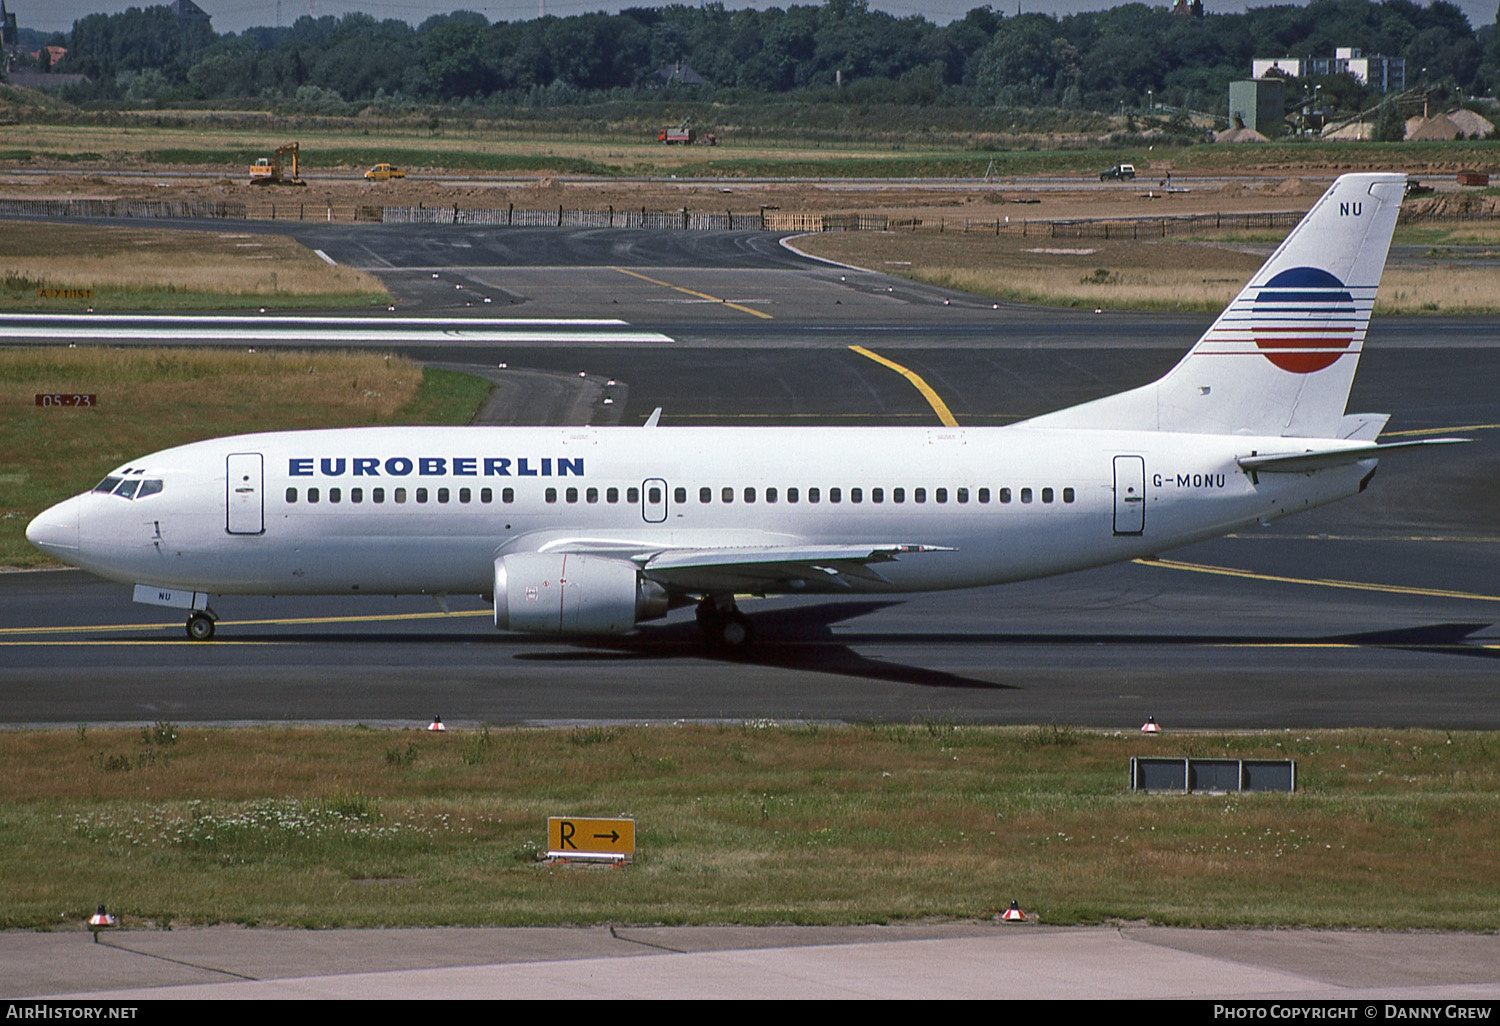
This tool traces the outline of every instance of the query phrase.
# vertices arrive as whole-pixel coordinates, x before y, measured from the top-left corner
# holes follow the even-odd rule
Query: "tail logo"
[[[1348,287],[1327,271],[1318,268],[1298,267],[1279,272],[1263,286],[1253,302],[1253,336],[1256,345],[1275,366],[1291,373],[1308,374],[1328,368],[1342,356],[1354,351],[1351,347],[1360,333],[1362,319]]]

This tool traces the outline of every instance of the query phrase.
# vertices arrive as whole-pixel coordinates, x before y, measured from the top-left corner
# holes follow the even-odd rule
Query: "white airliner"
[[[135,600],[189,610],[188,635],[201,641],[214,634],[213,594],[480,594],[493,601],[496,628],[550,635],[614,635],[692,602],[711,645],[734,652],[751,642],[751,624],[735,603],[736,594],[887,594],[993,585],[1135,559],[1312,508],[1364,490],[1382,454],[1421,443],[1377,444],[1388,415],[1344,413],[1405,185],[1399,173],[1341,176],[1178,365],[1154,383],[1010,426],[991,428],[709,428],[656,426],[535,428],[475,427],[371,428],[254,434],[197,442],[142,457],[109,473],[97,487],[42,512],[27,528],[29,541],[60,559],[135,588]]]

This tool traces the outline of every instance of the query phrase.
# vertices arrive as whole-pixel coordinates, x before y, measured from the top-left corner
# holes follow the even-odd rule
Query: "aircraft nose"
[[[77,555],[79,548],[79,504],[77,498],[72,498],[51,507],[34,518],[26,528],[26,537],[30,543],[45,552],[61,559],[68,560]]]

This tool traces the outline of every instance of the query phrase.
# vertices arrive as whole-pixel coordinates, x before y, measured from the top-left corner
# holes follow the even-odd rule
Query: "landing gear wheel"
[[[216,627],[214,619],[202,612],[195,612],[188,620],[186,626],[187,635],[192,641],[206,641],[213,638]]]
[[[718,653],[737,657],[744,654],[754,640],[754,630],[751,620],[732,603],[721,609],[710,596],[699,602],[695,612],[696,621],[710,648]]]
[[[716,646],[726,653],[735,656],[743,655],[754,641],[754,631],[752,623],[748,617],[737,609],[733,609],[720,623],[715,642]]]

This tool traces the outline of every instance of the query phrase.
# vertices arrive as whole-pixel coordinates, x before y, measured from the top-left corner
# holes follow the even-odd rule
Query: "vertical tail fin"
[[[1405,189],[1404,174],[1348,174],[1338,178],[1186,356],[1164,377],[1146,386],[1037,418],[1029,423],[1041,426],[1336,438],[1365,337],[1375,295]]]

